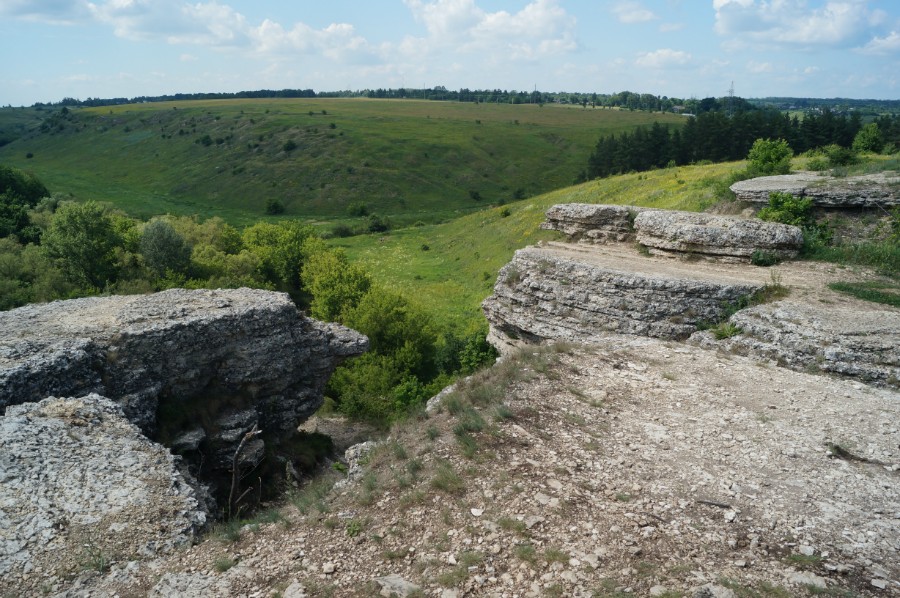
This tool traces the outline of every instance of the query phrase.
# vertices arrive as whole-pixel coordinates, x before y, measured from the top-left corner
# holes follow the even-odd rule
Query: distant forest
[[[90,98],[83,100],[68,97],[56,103],[35,103],[34,108],[66,106],[101,106],[153,102],[222,99],[287,98],[316,98],[361,97],[391,99],[419,99],[441,101],[526,104],[545,104],[554,103],[596,108],[609,108],[694,114],[721,111],[732,113],[758,108],[772,108],[782,111],[794,111],[806,113],[816,113],[827,109],[838,114],[860,113],[864,118],[900,112],[900,100],[882,100],[834,98],[827,99],[811,98],[773,98],[745,99],[732,95],[718,98],[710,97],[701,99],[672,97],[626,91],[609,94],[505,90],[497,89],[467,89],[451,90],[441,85],[431,88],[386,88],[316,92],[311,89],[258,90],[229,93],[185,93],[127,98]]]
[[[683,165],[705,161],[717,162],[739,160],[746,157],[755,140],[759,138],[785,139],[796,154],[832,145],[850,148],[863,125],[863,118],[857,111],[848,116],[826,110],[806,114],[803,119],[770,108],[736,112],[731,115],[722,110],[702,113],[687,120],[683,127],[675,129],[655,123],[650,127],[639,127],[633,132],[601,137],[588,161],[587,167],[580,180],[599,178],[634,171],[641,171],[673,165]],[[883,115],[873,121],[878,128],[883,147],[900,148],[900,115]]]

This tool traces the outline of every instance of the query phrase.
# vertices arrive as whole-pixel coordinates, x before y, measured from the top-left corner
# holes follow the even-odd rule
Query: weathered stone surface
[[[900,310],[869,304],[865,312],[861,312],[856,304],[813,304],[789,300],[755,306],[735,313],[729,320],[744,333],[718,342],[709,332],[698,332],[690,338],[691,342],[707,348],[722,348],[733,352],[775,361],[781,365],[797,370],[827,372],[860,379],[867,382],[896,387],[900,386],[900,343],[897,335],[900,330]]]
[[[685,338],[695,331],[700,322],[715,322],[722,318],[728,305],[759,290],[764,285],[751,282],[692,275],[687,269],[677,277],[655,268],[648,259],[631,271],[592,260],[592,254],[567,251],[563,248],[542,248],[530,247],[516,252],[514,259],[500,271],[493,295],[483,302],[482,307],[491,326],[491,340],[500,350],[523,343],[535,343],[547,340],[591,341],[613,332],[665,338]]]
[[[649,209],[630,206],[593,204],[556,204],[545,213],[547,220],[539,226],[543,229],[559,231],[567,235],[569,241],[580,241],[597,243],[630,241],[634,238],[633,222],[635,215]]]
[[[755,203],[768,203],[770,192],[786,192],[798,196],[811,198],[815,206],[833,208],[891,206],[900,204],[900,175],[896,172],[889,172],[843,177],[836,177],[809,172],[801,172],[792,174],[761,177],[737,182],[730,187],[738,200]]]
[[[0,314],[0,406],[39,400],[49,395],[66,396],[97,392],[120,404],[127,418],[148,434],[187,451],[195,444],[197,462],[202,452],[205,472],[212,465],[225,472],[241,438],[256,424],[267,442],[293,433],[297,424],[319,408],[327,379],[341,360],[365,351],[368,339],[351,330],[334,324],[324,324],[302,316],[286,294],[251,289],[191,291],[176,289],[150,295],[98,297],[27,306]],[[263,454],[262,440],[254,440],[242,455],[245,462],[253,462]]]
[[[145,438],[135,425],[126,420],[119,405],[96,394],[78,398],[48,398],[39,402],[10,406],[0,421],[0,595],[14,590],[21,595],[30,595],[31,582],[48,582],[86,569],[108,566],[111,561],[165,552],[192,541],[194,534],[206,523],[206,515],[191,486],[177,468],[177,459],[160,445]]]
[[[717,257],[749,259],[756,251],[765,252],[786,260],[796,256],[803,243],[802,231],[797,227],[783,224],[700,213],[661,210],[644,212],[637,215],[634,223],[638,243],[654,249],[670,252],[701,254]]]

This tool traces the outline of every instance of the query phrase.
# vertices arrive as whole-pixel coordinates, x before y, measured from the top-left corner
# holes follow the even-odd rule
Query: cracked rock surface
[[[0,419],[0,595],[37,595],[61,588],[69,577],[86,569],[101,570],[113,561],[139,556],[148,557],[190,544],[206,522],[206,514],[193,489],[177,467],[177,460],[164,447],[145,438],[137,427],[125,419],[120,406],[96,394],[78,398],[55,398],[9,407]]]

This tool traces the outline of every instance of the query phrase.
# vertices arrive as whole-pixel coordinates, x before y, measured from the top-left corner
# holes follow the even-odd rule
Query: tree
[[[23,242],[36,242],[40,236],[40,230],[31,223],[28,213],[29,209],[34,207],[40,199],[49,195],[48,190],[40,181],[31,175],[17,169],[0,165],[0,239],[14,234]]]
[[[790,170],[790,163],[793,151],[784,139],[756,139],[748,154],[748,171],[755,175],[787,174]]]
[[[302,277],[304,288],[311,296],[309,312],[312,317],[326,321],[342,321],[342,314],[351,309],[355,308],[371,287],[371,278],[363,269],[356,265],[350,264],[344,253],[339,250],[328,250],[323,246],[311,251],[302,269]]]
[[[260,258],[261,275],[282,289],[294,294],[300,291],[300,273],[304,257],[303,244],[309,238],[316,235],[313,228],[298,221],[283,221],[278,223],[260,222],[244,230],[242,237],[245,247]]]
[[[140,251],[144,258],[145,263],[157,276],[162,277],[169,271],[185,275],[190,265],[191,247],[169,222],[161,219],[155,219],[146,225],[140,240]]]
[[[859,152],[867,152],[880,153],[884,146],[884,138],[877,123],[871,123],[862,127],[856,135],[852,144],[852,149]]]
[[[56,262],[67,278],[77,284],[99,290],[117,278],[115,248],[120,244],[120,240],[116,234],[113,221],[107,209],[92,201],[85,203],[76,203],[70,202],[61,204],[42,239],[42,246],[48,257]]]

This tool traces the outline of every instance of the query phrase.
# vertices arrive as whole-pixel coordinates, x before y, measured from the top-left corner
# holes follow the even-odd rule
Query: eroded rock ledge
[[[738,200],[753,203],[768,203],[770,192],[786,192],[796,196],[809,197],[815,206],[828,208],[881,207],[900,205],[900,173],[888,171],[880,173],[843,177],[837,177],[809,172],[801,172],[785,175],[759,177],[734,183],[731,188]]]
[[[541,224],[541,229],[562,231],[570,242],[601,244],[634,241],[648,248],[653,253],[664,255],[687,255],[727,261],[748,261],[756,254],[767,254],[773,258],[788,259],[797,256],[803,242],[802,232],[798,227],[758,220],[691,212],[651,209],[628,206],[593,204],[559,204],[547,210],[547,221]]]
[[[368,342],[364,336],[341,326],[318,322],[302,316],[286,294],[251,289],[191,291],[176,289],[149,295],[98,297],[27,306],[0,314],[0,407],[41,400],[48,396],[79,396],[94,392],[119,403],[125,416],[146,434],[192,459],[206,481],[227,475],[238,442],[256,424],[264,435],[248,444],[242,454],[245,461],[256,462],[263,456],[264,442],[274,442],[294,432],[297,425],[321,405],[324,386],[336,366],[345,358],[365,352]]]
[[[491,327],[491,341],[502,350],[525,343],[538,343],[548,340],[591,342],[611,332],[674,339],[686,338],[704,322],[715,322],[723,318],[730,307],[763,288],[764,284],[712,276],[693,275],[685,268],[677,276],[658,266],[649,258],[638,256],[628,265],[614,259],[604,259],[604,254],[576,250],[552,243],[546,248],[530,247],[517,251],[512,261],[501,269],[493,294],[482,305]]]

